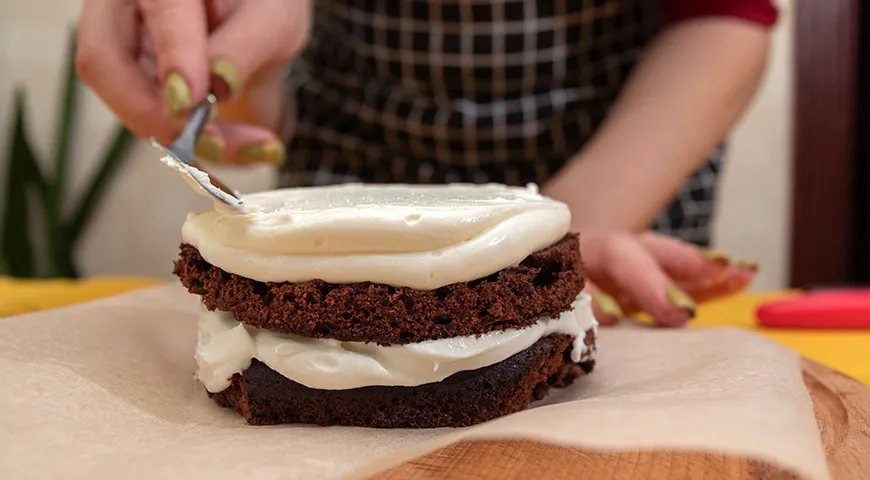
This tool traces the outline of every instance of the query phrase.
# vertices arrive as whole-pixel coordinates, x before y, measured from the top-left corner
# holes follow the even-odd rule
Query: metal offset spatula
[[[206,99],[194,108],[181,134],[168,148],[163,146],[152,137],[150,142],[164,154],[163,162],[178,171],[197,187],[200,192],[236,210],[241,210],[242,202],[238,193],[199,166],[194,155],[195,143],[211,115],[212,108],[216,102],[216,98],[210,94]]]

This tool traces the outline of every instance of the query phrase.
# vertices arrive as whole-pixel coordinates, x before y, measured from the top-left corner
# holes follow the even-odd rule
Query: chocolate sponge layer
[[[380,344],[405,344],[428,340],[480,334],[510,328],[520,328],[534,324],[542,316],[555,316],[568,310],[584,286],[578,236],[570,233],[554,245],[532,254],[515,267],[505,269],[487,277],[469,282],[452,284],[433,290],[419,290],[366,282],[341,285],[316,280],[299,283],[264,283],[227,272],[206,262],[195,247],[183,243],[174,271],[189,292],[201,296],[207,308],[231,312],[238,321],[259,328],[317,338],[329,338],[345,341],[376,342]]]
[[[344,390],[322,390],[310,388],[288,379],[256,360],[241,374],[234,375],[228,388],[211,396],[219,405],[234,409],[251,425],[266,425],[296,423],[384,428],[423,428],[468,426],[526,409],[534,401],[544,398],[552,387],[568,386],[582,373],[588,373],[594,368],[594,360],[589,355],[578,364],[571,361],[572,336],[557,334],[543,338],[527,349],[499,363],[477,370],[457,373],[440,382],[413,387],[375,386]],[[586,334],[584,342],[592,348],[595,344],[595,335],[591,329]]]

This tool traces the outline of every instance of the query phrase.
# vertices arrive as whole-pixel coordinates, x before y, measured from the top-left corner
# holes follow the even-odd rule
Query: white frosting
[[[167,153],[164,147],[152,139],[152,143],[168,154],[161,158],[161,162],[179,172],[184,180],[195,192],[212,200],[215,209],[227,213],[246,211],[246,207],[241,200],[238,199],[239,193],[234,191],[232,196],[215,186],[211,181],[210,175],[206,172],[195,167],[181,162],[174,155]],[[212,190],[210,193],[205,186],[208,185]]]
[[[189,215],[182,231],[184,241],[196,247],[206,261],[229,272],[264,282],[300,282],[318,279],[333,283],[371,282],[422,289],[434,289],[448,284],[474,280],[516,265],[531,253],[551,245],[563,237],[569,230],[570,214],[566,205],[540,195],[534,187],[520,188],[497,185],[473,185],[463,184],[428,186],[347,184],[338,186],[288,189],[264,192],[244,197],[245,212],[233,212],[225,209]]]
[[[584,333],[591,328],[597,332],[597,323],[591,310],[589,295],[581,294],[573,304],[573,310],[563,313],[556,319],[544,317],[531,327],[492,332],[479,336],[469,336],[427,341],[404,345],[381,346],[373,343],[347,342],[280,334],[247,326],[236,321],[229,313],[203,310],[199,322],[199,337],[195,357],[198,366],[197,377],[211,393],[228,388],[232,374],[243,372],[249,365],[252,358],[256,358],[286,377],[311,388],[337,390],[375,385],[394,386],[414,386],[440,381],[458,372],[482,368],[502,361],[534,344],[537,340],[555,333],[575,336],[571,360],[578,362],[585,353],[594,354],[584,343]]]
[[[187,165],[180,162],[170,155],[161,156],[161,162],[179,172],[187,184],[197,193],[208,198],[212,198],[211,194],[201,185],[205,184],[210,184],[210,176],[205,172],[198,169],[192,169]]]

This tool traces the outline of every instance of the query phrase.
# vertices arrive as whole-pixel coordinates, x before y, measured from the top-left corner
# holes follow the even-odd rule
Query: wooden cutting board
[[[765,479],[776,480],[797,479],[796,475],[766,463],[733,456],[695,453],[659,451],[608,453],[556,446],[526,441],[478,441],[455,444],[399,466],[376,477],[380,480],[415,479],[506,480],[534,479],[573,480],[582,478],[608,480],[685,479]],[[870,388],[825,366],[805,359],[804,364],[804,380],[814,401],[816,417],[831,473],[834,480],[870,479]]]

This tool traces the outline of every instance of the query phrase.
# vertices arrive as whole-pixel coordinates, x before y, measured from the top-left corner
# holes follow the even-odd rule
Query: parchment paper
[[[685,449],[739,454],[777,463],[814,480],[829,478],[808,392],[802,383],[797,355],[760,337],[736,330],[601,329],[598,363],[592,375],[578,380],[572,387],[554,390],[544,403],[532,409],[468,429],[400,430],[300,426],[250,427],[232,411],[216,407],[193,377],[197,299],[175,284],[64,309],[0,319],[0,466],[3,478],[316,478],[359,477],[443,446],[460,438],[516,437],[590,447],[628,449],[649,447]]]

